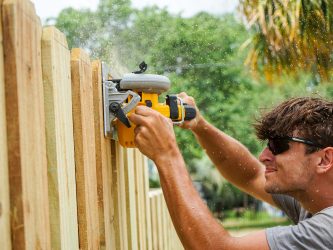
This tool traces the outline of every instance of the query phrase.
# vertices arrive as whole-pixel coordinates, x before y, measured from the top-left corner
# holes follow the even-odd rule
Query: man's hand
[[[183,100],[185,104],[186,103],[196,108],[196,117],[193,119],[189,121],[185,121],[182,125],[179,126],[182,128],[189,129],[194,131],[200,124],[200,121],[204,120],[199,111],[199,110],[196,105],[195,101],[193,97],[189,96],[184,92],[181,93],[177,95],[177,96]]]
[[[172,122],[170,119],[165,117],[158,112],[152,109],[145,106],[139,106],[135,109],[135,113],[133,113],[129,116],[129,120],[136,125],[135,131],[135,138],[134,142],[141,152],[151,159],[156,162],[160,160],[162,161],[166,159],[179,151],[176,141]]]

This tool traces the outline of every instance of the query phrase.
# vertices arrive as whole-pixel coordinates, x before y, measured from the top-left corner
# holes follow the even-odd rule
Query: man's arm
[[[194,130],[192,130],[198,141],[209,157],[222,175],[229,181],[243,191],[257,198],[276,206],[272,198],[271,194],[267,193],[264,188],[265,182],[265,178],[264,174],[265,170],[264,166],[250,153],[246,147],[236,140],[216,128],[203,119],[202,118]]]
[[[261,231],[247,236],[238,238],[230,236],[228,232],[223,227],[213,216],[195,189],[185,166],[183,159],[177,149],[171,156],[169,153],[167,158],[163,157],[155,162],[159,170],[160,180],[166,202],[172,219],[178,234],[183,244],[185,249],[223,249],[232,250],[237,249],[241,250],[245,249],[250,250],[265,249],[269,249],[266,237],[265,231]]]
[[[142,153],[146,155],[154,161],[159,171],[161,185],[168,208],[175,227],[185,249],[216,249],[241,250],[246,249],[250,250],[265,249],[269,248],[264,230],[254,234],[238,238],[230,236],[228,232],[223,227],[212,215],[206,205],[202,200],[193,185],[180,152],[178,148],[170,120],[162,116],[158,113],[146,107],[138,107],[135,114],[133,114],[129,117],[131,121],[138,125],[135,130],[135,142]]]
[[[264,189],[265,181],[264,173],[265,169],[263,165],[250,153],[246,147],[236,140],[216,128],[205,120],[200,114],[199,110],[197,108],[197,118],[193,121],[187,122],[184,127],[192,130],[198,141],[221,174],[229,181],[243,191],[257,198],[276,206],[270,194],[266,193]],[[186,93],[179,94],[185,103],[196,106],[193,98],[186,95]]]

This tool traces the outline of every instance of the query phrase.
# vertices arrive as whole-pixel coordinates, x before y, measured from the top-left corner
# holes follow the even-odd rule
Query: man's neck
[[[318,187],[312,190],[308,190],[304,192],[300,193],[294,194],[292,196],[301,203],[302,207],[308,211],[312,214],[314,214],[328,207],[333,206],[333,191],[332,193],[333,187],[329,185],[328,184],[325,188],[321,187],[323,186],[322,184],[320,188],[318,185]]]

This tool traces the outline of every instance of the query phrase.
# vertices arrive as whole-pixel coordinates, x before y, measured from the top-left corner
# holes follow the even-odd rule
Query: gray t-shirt
[[[266,235],[270,249],[274,250],[293,249],[329,250],[333,250],[333,206],[324,209],[317,213],[312,215],[301,207],[300,203],[290,196],[282,195],[272,195],[275,202],[287,215],[296,225],[288,226],[280,226],[266,229]]]

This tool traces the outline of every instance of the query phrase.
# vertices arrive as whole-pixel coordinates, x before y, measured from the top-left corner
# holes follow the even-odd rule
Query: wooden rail
[[[101,64],[99,60],[92,61],[87,53],[80,48],[69,50],[65,36],[54,27],[42,27],[33,5],[29,0],[0,0],[0,241],[1,249],[7,250],[12,249],[109,249],[176,250],[182,248],[169,216],[161,190],[149,191],[149,181],[147,160],[138,150],[122,148],[118,143],[105,138],[103,132],[102,92],[101,87]]]

